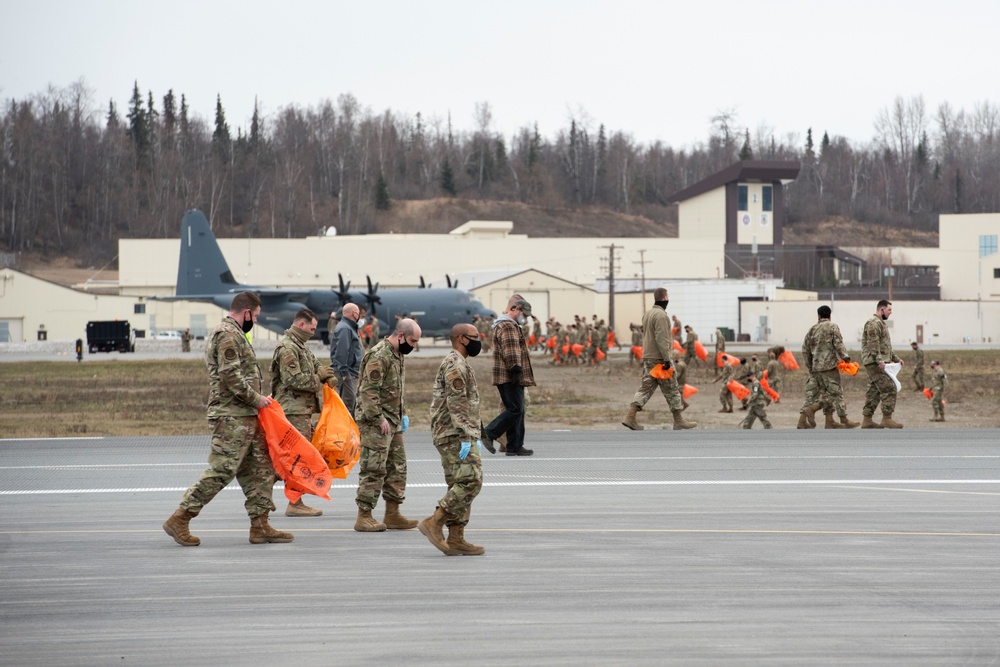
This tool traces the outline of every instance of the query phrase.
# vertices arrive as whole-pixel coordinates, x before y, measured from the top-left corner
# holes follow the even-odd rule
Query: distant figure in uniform
[[[771,429],[772,425],[767,418],[765,410],[766,405],[769,400],[754,372],[748,371],[744,377],[749,384],[750,391],[748,413],[741,423],[742,429],[751,429],[755,420],[759,419],[765,429]]]
[[[719,354],[725,352],[725,343],[726,343],[724,334],[720,328],[717,328],[715,332],[715,358],[719,359]],[[719,367],[717,361],[714,366],[715,368],[715,375],[718,376],[723,369]]]
[[[912,377],[914,382],[915,387],[914,391],[920,392],[925,388],[924,367],[924,352],[919,348],[918,343],[914,341],[910,344],[915,356],[914,363],[914,369]]]
[[[328,339],[332,348],[333,333],[336,327],[340,320],[340,317],[336,311],[331,311],[331,312],[328,318],[327,329]]]
[[[370,321],[370,328],[368,342],[368,347],[365,349],[369,349],[380,341],[380,322],[374,311],[372,311]]]
[[[839,326],[831,321],[832,308],[824,304],[817,309],[818,321],[808,331],[803,341],[802,352],[805,362],[805,368],[814,380],[819,393],[818,400],[801,411],[797,428],[807,428],[809,418],[814,418],[815,412],[822,407],[825,417],[825,429],[853,428],[859,425],[848,418],[838,366],[841,361],[850,362],[850,357],[845,347]],[[839,415],[840,423],[835,422],[833,418],[834,410]]]
[[[944,403],[945,393],[948,383],[948,379],[946,374],[939,361],[936,360],[931,362],[931,377],[932,405],[934,412],[934,417],[929,421],[940,422],[945,422],[945,407]]]
[[[182,352],[191,352],[191,341],[192,337],[189,329],[185,329],[181,336],[182,348]]]
[[[766,368],[768,383],[771,389],[780,394],[780,389],[782,382],[782,375],[784,371],[783,365],[777,359],[776,351],[772,349],[768,351],[768,360]],[[779,398],[775,403],[781,402]]]
[[[690,325],[685,325],[684,330],[686,333],[686,338],[684,343],[685,355],[684,359],[685,363],[690,364],[695,363],[697,359],[695,342],[698,341],[698,336],[694,331]]]
[[[680,339],[685,330],[682,326],[681,322],[675,314],[672,318],[673,325],[672,330],[672,336],[676,339]]]
[[[680,353],[675,350],[671,351],[671,360],[673,361],[675,372],[674,376],[681,394],[682,404],[682,410],[686,410],[689,406],[688,402],[684,399],[683,395],[684,387],[686,383],[687,364],[680,359]]]
[[[875,314],[865,323],[862,335],[862,362],[865,367],[868,379],[865,404],[863,410],[864,419],[861,428],[903,428],[902,424],[892,419],[895,408],[897,395],[896,386],[892,379],[885,371],[885,364],[889,362],[902,364],[902,360],[894,353],[886,321],[892,314],[892,305],[890,301],[883,299],[878,302]],[[882,419],[878,424],[873,421],[873,414],[881,401]]]
[[[631,346],[629,356],[629,365],[631,366],[634,361],[640,361],[632,350],[637,347],[641,348],[642,342],[642,334],[641,327],[633,323],[630,323],[631,341]]]
[[[746,366],[746,359],[741,359],[739,367],[732,365],[728,360],[728,355],[724,361],[724,365],[721,371],[721,375],[716,378],[713,383],[722,382],[722,388],[719,396],[722,407],[718,412],[721,413],[733,413],[733,395],[731,391],[728,387],[728,384],[737,377],[737,371],[742,370],[745,374]]]

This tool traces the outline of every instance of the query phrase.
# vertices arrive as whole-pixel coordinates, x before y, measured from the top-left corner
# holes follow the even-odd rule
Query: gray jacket
[[[351,376],[355,378],[359,377],[359,370],[362,357],[362,352],[357,323],[345,316],[335,328],[331,337],[331,364],[336,374],[340,376]]]

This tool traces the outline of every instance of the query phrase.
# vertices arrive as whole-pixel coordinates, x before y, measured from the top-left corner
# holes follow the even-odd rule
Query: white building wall
[[[721,187],[711,191],[680,202],[678,206],[678,236],[682,239],[711,239],[717,242],[725,243],[726,235],[725,212],[725,188]]]

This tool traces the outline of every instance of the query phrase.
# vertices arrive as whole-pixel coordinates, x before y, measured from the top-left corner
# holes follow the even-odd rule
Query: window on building
[[[994,268],[994,278],[996,279],[1000,279],[1000,268]]]
[[[762,186],[762,210],[766,212],[773,211],[772,186]]]
[[[146,314],[146,304],[142,303],[135,303],[134,306],[134,314]]]
[[[984,257],[997,253],[997,243],[998,235],[980,235],[979,240],[979,256]]]
[[[738,185],[738,204],[737,209],[740,211],[748,211],[748,186],[744,185]]]

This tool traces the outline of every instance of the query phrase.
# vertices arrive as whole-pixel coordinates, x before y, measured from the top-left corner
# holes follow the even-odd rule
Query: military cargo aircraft
[[[184,300],[209,302],[228,310],[233,296],[240,291],[251,291],[260,296],[263,306],[257,323],[280,334],[290,327],[295,313],[304,306],[316,313],[319,320],[317,334],[328,343],[328,315],[350,301],[366,308],[369,317],[378,317],[383,336],[389,331],[389,322],[394,328],[396,315],[412,316],[417,320],[425,337],[448,337],[454,323],[471,323],[474,314],[488,318],[493,312],[485,307],[476,296],[449,283],[449,288],[418,287],[378,289],[378,284],[367,280],[367,291],[351,291],[349,282],[345,285],[341,277],[339,287],[325,290],[267,288],[241,284],[236,282],[203,213],[195,209],[187,212],[182,221],[180,257],[175,297],[158,298],[169,301]]]

